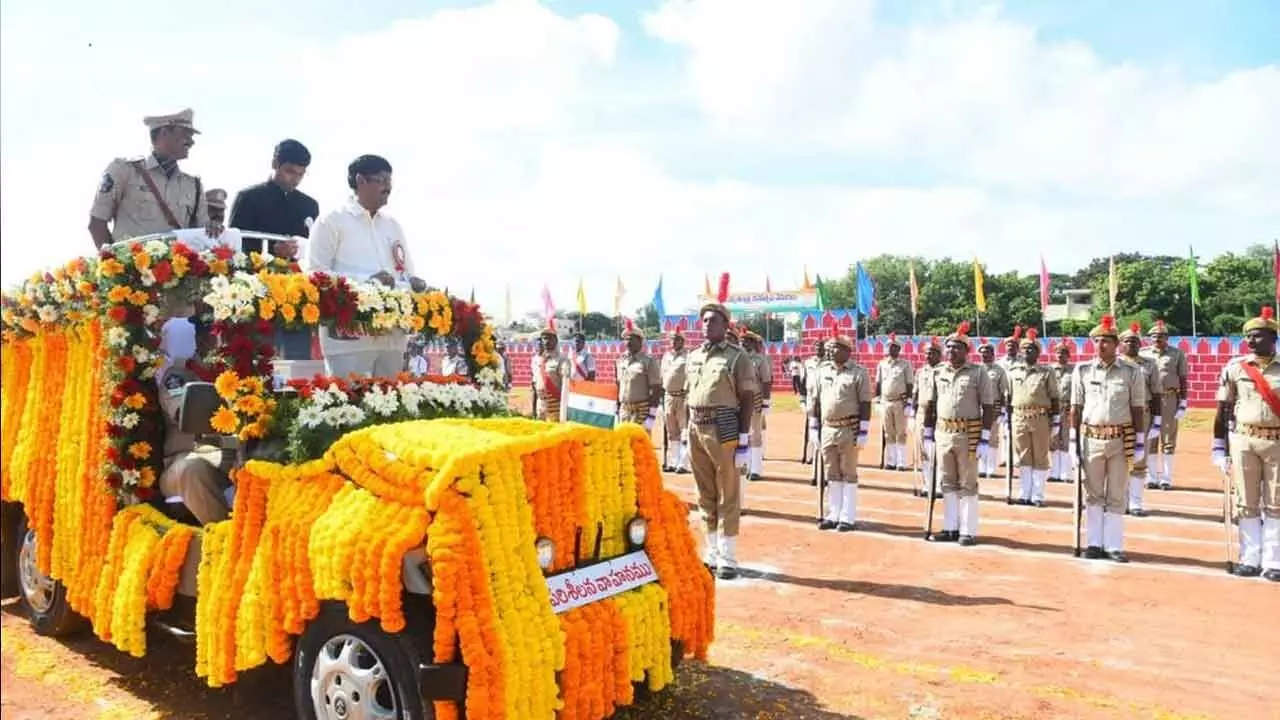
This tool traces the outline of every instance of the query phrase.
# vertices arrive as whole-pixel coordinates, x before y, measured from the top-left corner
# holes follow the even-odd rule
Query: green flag
[[[818,300],[819,310],[826,310],[828,306],[828,298],[826,286],[820,275],[817,275],[815,285]]]
[[[1197,258],[1194,254],[1194,250],[1189,245],[1189,264],[1188,268],[1189,272],[1190,295],[1193,306],[1200,306],[1200,298],[1198,282]]]

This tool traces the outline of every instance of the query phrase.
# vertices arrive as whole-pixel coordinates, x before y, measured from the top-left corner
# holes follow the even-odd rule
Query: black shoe
[[[958,531],[944,531],[946,530],[933,534],[933,541],[935,542],[946,543],[958,541],[959,537]]]
[[[1062,478],[1053,477],[1049,477],[1048,479],[1047,477],[1047,482],[1053,483],[1062,482]]]
[[[1146,489],[1150,489],[1154,490],[1159,488],[1159,483],[1156,481],[1148,480],[1145,484]]]
[[[1128,511],[1128,513],[1134,517],[1148,517],[1148,512],[1141,508],[1135,508]]]
[[[680,475],[689,474],[691,473],[691,470],[686,468],[680,468],[676,470],[676,474]]]
[[[1044,508],[1046,504],[1044,500],[1036,500],[1031,503],[1034,507],[1040,508]]]
[[[748,476],[748,480],[753,482],[761,480],[762,476],[758,473],[752,473]]]
[[[834,521],[826,520],[824,519],[818,523],[818,529],[824,531],[832,530],[838,528],[838,523]]]
[[[1122,551],[1116,550],[1114,551],[1108,551],[1106,554],[1111,561],[1118,563],[1128,563],[1129,561],[1128,556]]]
[[[674,470],[676,469],[671,466],[666,465],[662,466],[662,472],[669,473],[676,471]]]
[[[1274,569],[1268,569],[1262,573],[1262,578],[1271,582],[1280,582],[1280,570]]]
[[[1027,499],[1020,498],[1013,500],[1014,504],[1022,506],[1027,506],[1031,505],[1031,501]]]
[[[1084,558],[1092,560],[1103,559],[1107,557],[1107,555],[1103,548],[1096,546],[1090,546],[1085,549]]]
[[[738,570],[735,566],[721,565],[718,569],[716,574],[719,580],[733,580],[738,578]]]
[[[1163,491],[1169,491],[1173,489],[1172,483],[1165,481],[1160,484],[1160,489]]]
[[[960,535],[959,538],[959,545],[969,547],[977,545],[976,537],[972,535]]]
[[[856,529],[855,524],[851,523],[844,522],[840,522],[837,526],[837,531],[842,533],[851,532]]]
[[[1257,577],[1262,574],[1261,567],[1250,565],[1236,565],[1230,573],[1238,577],[1248,578]]]

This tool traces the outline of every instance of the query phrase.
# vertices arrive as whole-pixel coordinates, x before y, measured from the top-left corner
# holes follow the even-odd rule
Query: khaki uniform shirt
[[[1143,348],[1140,354],[1149,357],[1154,361],[1156,368],[1156,385],[1162,393],[1171,390],[1180,390],[1188,375],[1188,363],[1185,353],[1171,345],[1161,352],[1154,347]]]
[[[1160,395],[1161,389],[1158,383],[1156,363],[1154,359],[1140,354],[1135,358],[1131,358],[1127,356],[1121,356],[1122,360],[1133,364],[1139,368],[1143,374],[1143,383],[1147,393],[1148,401]]]
[[[1233,415],[1237,423],[1267,427],[1280,427],[1280,418],[1274,413],[1244,369],[1245,364],[1252,365],[1260,369],[1264,379],[1271,387],[1273,392],[1280,392],[1280,362],[1262,360],[1253,354],[1233,359],[1225,366],[1220,376],[1219,386],[1216,396],[1217,401],[1234,406]]]
[[[876,379],[880,386],[880,399],[885,402],[906,400],[908,387],[914,384],[914,372],[910,363],[902,357],[895,359],[886,356],[877,364]]]
[[[917,408],[921,406],[922,388],[927,385],[932,385],[935,370],[939,366],[931,366],[926,363],[920,369],[916,377],[916,381],[912,388],[912,399]]]
[[[91,217],[112,223],[112,240],[117,242],[148,234],[167,232],[174,229],[167,220],[158,201],[134,163],[140,161],[153,180],[159,193],[177,221],[184,227],[205,227],[209,221],[207,202],[197,177],[176,169],[170,178],[164,173],[153,154],[142,158],[115,158],[106,169],[91,208]]]
[[[685,389],[687,372],[688,350],[682,350],[678,352],[669,351],[664,355],[661,365],[661,375],[663,388],[666,393],[683,393]]]
[[[756,372],[756,394],[769,395],[768,391],[772,388],[773,377],[772,362],[771,358],[767,354],[761,353],[748,353]]]
[[[860,418],[860,408],[862,403],[870,403],[873,398],[873,389],[867,371],[861,366],[851,361],[847,362],[843,367],[836,365],[834,361],[825,361],[822,366],[817,389],[822,423],[826,425],[838,420]]]
[[[968,419],[981,419],[983,406],[996,404],[998,399],[991,376],[984,366],[967,363],[957,369],[947,363],[941,363],[933,370],[933,380],[928,387],[922,387],[920,395],[922,403],[936,401],[937,418],[945,420]]]
[[[1011,367],[1008,375],[1011,388],[1012,403],[1014,407],[1034,406],[1047,409],[1061,400],[1058,383],[1052,369],[1039,364],[1031,365],[1020,363]]]
[[[817,384],[819,369],[821,365],[824,361],[819,360],[816,355],[806,359],[803,363],[803,377],[807,394],[814,394],[817,390]]]
[[[534,357],[532,361],[532,371],[535,390],[540,394],[545,394],[550,390],[546,387],[548,377],[555,386],[549,391],[557,394],[562,387],[565,380],[570,375],[569,361],[562,355],[558,353],[550,355],[539,355]]]
[[[662,381],[658,363],[647,353],[641,352],[634,355],[625,355],[617,360],[617,375],[619,390],[619,403],[636,403],[649,402],[653,394],[653,390],[659,387]]]
[[[1073,378],[1075,363],[1059,364],[1056,363],[1051,366],[1058,385],[1059,397],[1064,406],[1069,405],[1072,397],[1072,379]]]
[[[686,383],[688,395],[687,402],[691,408],[735,407],[739,407],[739,393],[756,393],[756,372],[750,359],[741,348],[723,341],[715,344],[706,343],[689,353]]]
[[[1077,365],[1072,382],[1072,405],[1076,407],[1083,425],[1132,425],[1133,409],[1145,410],[1148,400],[1145,381],[1140,368],[1133,363],[1117,361],[1108,366],[1097,359]]]
[[[1006,368],[998,362],[994,362],[989,365],[983,364],[982,366],[989,376],[996,399],[994,404],[1000,405],[1007,402],[1010,392],[1010,388],[1008,374]]]

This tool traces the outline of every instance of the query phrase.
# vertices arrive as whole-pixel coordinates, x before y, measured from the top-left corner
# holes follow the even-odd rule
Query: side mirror
[[[223,403],[212,383],[204,382],[191,382],[183,386],[184,396],[179,415],[179,429],[182,433],[195,435],[216,433],[211,426],[211,418],[222,407]]]

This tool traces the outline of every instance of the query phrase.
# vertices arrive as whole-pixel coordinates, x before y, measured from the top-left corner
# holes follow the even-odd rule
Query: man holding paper
[[[401,224],[382,210],[388,201],[392,185],[392,168],[387,159],[374,155],[362,155],[348,166],[348,184],[354,195],[347,204],[331,212],[312,226],[303,265],[308,272],[319,271],[345,278],[352,283],[377,282],[389,287],[405,287],[419,293],[427,288],[425,282],[416,276]],[[400,331],[378,336],[359,336],[324,327],[319,335],[327,374],[343,377],[351,374],[392,377],[402,369],[406,335]]]

